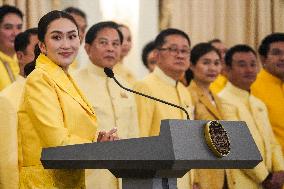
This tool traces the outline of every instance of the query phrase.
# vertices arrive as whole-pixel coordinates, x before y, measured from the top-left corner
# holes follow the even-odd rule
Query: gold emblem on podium
[[[227,156],[230,152],[230,143],[229,138],[226,131],[223,127],[221,123],[219,121],[213,120],[215,121],[210,121],[206,123],[204,133],[207,144],[213,153],[219,158]]]

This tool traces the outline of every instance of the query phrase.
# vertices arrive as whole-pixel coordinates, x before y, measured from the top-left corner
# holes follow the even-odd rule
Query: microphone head
[[[104,70],[105,73],[108,77],[113,78],[114,77],[114,73],[113,73],[112,69],[105,67]]]

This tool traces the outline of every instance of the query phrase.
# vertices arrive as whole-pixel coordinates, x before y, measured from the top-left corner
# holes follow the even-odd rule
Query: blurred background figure
[[[10,84],[15,81],[17,76],[19,73],[19,67],[17,62],[17,58],[15,54],[14,45],[15,37],[22,31],[23,23],[23,13],[17,8],[13,6],[5,5],[4,5],[0,7],[0,91]]]
[[[226,52],[227,52],[227,49],[224,43],[219,39],[214,39],[208,42],[209,43],[218,50],[220,55],[221,55],[221,64],[222,68],[221,72],[218,76],[215,81],[211,83],[210,87],[211,91],[215,94],[219,93],[225,86],[227,81],[226,66],[224,61]]]
[[[284,33],[274,33],[265,37],[262,41],[260,45],[258,50],[263,67],[258,75],[256,80],[252,86],[252,94],[261,99],[266,105],[268,109],[269,117],[273,130],[282,147],[283,152],[284,150],[284,88]]]
[[[154,52],[155,48],[155,44],[154,41],[151,41],[147,43],[144,47],[142,51],[142,60],[144,65],[148,70],[150,73],[153,72],[156,65],[156,60]]]
[[[179,80],[182,76],[189,66],[190,47],[191,43],[187,34],[180,30],[172,28],[161,31],[155,39],[156,51],[155,50],[156,55],[157,65],[152,73],[148,74],[143,80],[136,82],[134,86],[135,90],[178,105],[186,109],[189,114],[190,118],[193,118],[193,107],[190,94],[186,88]],[[181,110],[177,108],[146,98],[142,96],[136,95],[136,99],[140,132],[141,137],[155,136],[159,135],[160,129],[160,124],[162,119],[186,119],[185,113]],[[188,173],[176,181],[179,189],[191,189],[191,175]]]
[[[80,42],[81,46],[84,40],[87,26],[88,26],[87,21],[87,17],[85,13],[85,12],[78,8],[74,7],[68,7],[63,10],[64,11],[68,13],[73,17],[76,22],[78,26],[79,32],[79,33]],[[81,64],[76,58],[75,61],[71,64],[70,68],[72,69],[69,71],[74,71],[80,68]],[[83,53],[80,47],[79,52],[79,56]]]
[[[0,188],[7,189],[19,189],[19,172],[22,162],[21,147],[18,148],[18,143],[20,147],[20,140],[18,140],[19,135],[18,130],[18,119],[17,112],[19,108],[20,100],[22,96],[22,92],[24,87],[26,74],[24,72],[24,67],[34,59],[34,50],[35,46],[38,42],[37,32],[37,28],[33,28],[25,31],[17,35],[14,42],[14,46],[17,57],[20,70],[20,74],[16,77],[16,81],[4,89],[0,93],[0,136],[1,140],[0,153]]]
[[[209,89],[210,84],[214,81],[221,72],[222,67],[221,62],[221,56],[218,50],[208,43],[199,43],[192,48],[191,53],[191,63],[189,68],[186,73],[188,79],[187,83],[190,83],[188,89],[191,95],[195,109],[194,110],[195,120],[222,120],[221,107],[219,98]],[[221,189],[226,188],[225,177],[225,171],[222,169],[217,169],[213,170],[207,169],[201,169],[197,170],[194,170],[194,186],[200,189]]]
[[[118,75],[128,82],[132,87],[135,81],[136,81],[136,77],[135,76],[129,68],[125,65],[123,61],[124,59],[128,54],[132,47],[132,38],[130,30],[126,25],[120,24],[119,27],[119,29],[123,35],[123,40],[121,52],[120,57],[120,61],[113,67],[114,73]]]
[[[98,122],[98,130],[109,130],[116,126],[118,137],[123,139],[132,138],[137,138],[139,134],[137,112],[135,100],[133,94],[127,92],[116,84],[113,79],[107,77],[104,71],[104,67],[111,68],[117,64],[120,58],[121,48],[123,38],[121,33],[118,29],[118,25],[114,22],[106,21],[108,22],[100,22],[92,26],[87,32],[85,40],[85,49],[89,57],[89,61],[86,67],[73,74],[74,78],[77,82],[79,86],[87,97],[88,98],[96,113]],[[109,171],[104,169],[98,170],[86,170],[86,185],[87,189],[103,189],[101,188],[115,189],[119,189],[119,180],[112,175]],[[124,87],[130,85],[123,79],[118,76],[116,76],[119,82],[123,83]]]
[[[265,189],[277,188],[281,189],[284,182],[284,163],[283,154],[279,143],[273,133],[270,122],[269,122],[267,109],[264,103],[259,99],[250,93],[251,85],[255,81],[259,68],[256,53],[249,45],[236,45],[229,49],[225,57],[225,62],[227,67],[228,81],[224,89],[218,94],[221,98],[221,102],[223,117],[226,120],[245,121],[250,132],[262,156],[263,160],[254,169],[230,169],[226,170],[229,189],[236,189],[245,188],[258,189],[263,187]]]
[[[85,12],[84,13],[81,9],[73,7],[68,7],[63,10],[64,11],[70,14],[75,20],[78,26],[79,30],[80,43],[82,44],[84,40],[85,36],[85,33],[88,25],[87,22],[87,18]]]

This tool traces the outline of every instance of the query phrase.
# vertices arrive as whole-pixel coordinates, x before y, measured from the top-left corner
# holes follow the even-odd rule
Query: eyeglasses
[[[283,56],[284,55],[284,51],[283,51],[279,49],[272,49],[270,53],[269,54],[273,56]]]
[[[172,47],[167,47],[169,48],[159,48],[160,51],[169,51],[170,55],[175,56],[179,54],[177,53],[179,53],[184,56],[189,56],[190,54],[190,50],[188,49],[180,49]]]

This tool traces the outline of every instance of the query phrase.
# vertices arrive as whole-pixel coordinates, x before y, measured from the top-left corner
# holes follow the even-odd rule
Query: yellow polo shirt
[[[274,76],[265,70],[263,68],[258,75],[256,80],[253,84],[251,88],[252,94],[254,95],[263,101],[267,107],[270,121],[275,135],[282,147],[283,152],[284,150],[284,83],[278,78]]]

